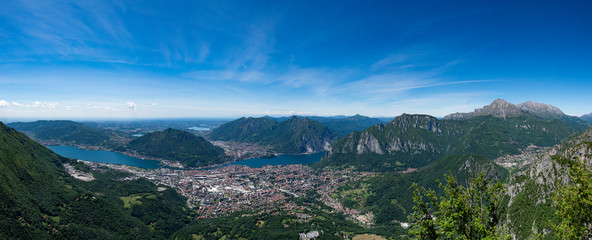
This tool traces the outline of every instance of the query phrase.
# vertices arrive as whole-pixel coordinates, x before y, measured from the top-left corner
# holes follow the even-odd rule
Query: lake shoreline
[[[128,152],[121,152],[101,147],[75,146],[69,145],[47,145],[47,147],[61,156],[80,160],[113,164],[118,164],[149,169],[155,169],[164,167],[168,168],[188,170],[199,170],[219,168],[232,165],[243,165],[255,168],[259,168],[266,165],[311,164],[320,161],[325,152],[299,154],[278,154],[272,157],[263,157],[246,159],[218,164],[197,168],[185,168],[177,166],[174,162],[163,159],[158,159],[145,157],[141,155]],[[91,159],[102,154],[109,154],[114,159]],[[150,161],[158,162],[157,166],[151,165],[147,168],[143,166]],[[127,157],[122,159],[114,154],[118,154]],[[81,155],[86,156],[82,158],[92,158],[90,159],[79,159]]]

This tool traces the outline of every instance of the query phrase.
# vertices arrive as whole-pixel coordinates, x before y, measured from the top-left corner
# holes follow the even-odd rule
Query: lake
[[[114,164],[120,164],[138,167],[148,169],[153,169],[161,167],[163,165],[159,165],[159,161],[153,160],[149,160],[132,157],[119,153],[107,151],[96,151],[86,150],[71,146],[48,146],[49,149],[62,156],[87,161]],[[257,168],[267,165],[278,165],[301,164],[310,164],[318,162],[324,154],[324,152],[319,153],[294,155],[281,155],[271,158],[255,158],[243,160],[231,163],[225,164],[219,167],[231,165],[245,165],[250,167]]]
[[[76,147],[68,146],[48,146],[49,149],[62,156],[86,161],[99,162],[103,163],[116,164],[120,164],[138,167],[146,169],[153,169],[161,167],[160,161],[143,159],[132,157],[119,153],[107,151],[94,151],[81,149]]]

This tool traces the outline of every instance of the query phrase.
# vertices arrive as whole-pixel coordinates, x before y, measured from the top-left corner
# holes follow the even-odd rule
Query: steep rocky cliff
[[[433,117],[425,115],[413,115],[403,114],[385,125],[378,124],[363,131],[353,133],[342,138],[332,145],[331,150],[321,164],[338,165],[349,162],[353,162],[363,169],[372,169],[378,164],[379,168],[392,169],[402,165],[412,167],[421,165],[444,156],[452,150],[454,140],[465,133],[461,123],[451,122],[443,122]]]
[[[547,239],[552,237],[552,224],[556,223],[555,209],[553,205],[552,198],[557,189],[569,182],[568,168],[569,162],[577,159],[584,160],[589,166],[592,165],[592,128],[590,128],[580,134],[557,145],[547,152],[541,155],[527,168],[512,175],[507,192],[507,225],[514,239],[524,239],[535,233],[543,233]]]

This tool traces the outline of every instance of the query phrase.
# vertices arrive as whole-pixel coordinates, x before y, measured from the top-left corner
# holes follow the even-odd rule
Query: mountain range
[[[330,129],[339,137],[342,137],[352,132],[357,131],[361,131],[367,128],[382,122],[384,121],[378,118],[373,118],[357,114],[352,116],[294,116],[300,118],[305,118],[311,120],[317,121],[328,127]],[[265,118],[268,118],[279,122],[286,121],[292,117],[281,117],[275,118],[266,116]]]
[[[110,140],[118,136],[115,132],[90,127],[77,122],[66,120],[39,120],[41,121],[29,122],[20,122],[10,123],[7,125],[22,132],[23,132],[32,138],[39,141],[52,142],[60,144],[93,145],[96,146],[101,145],[110,144]]]
[[[167,160],[178,161],[187,166],[192,167],[203,166],[211,164],[220,163],[224,161],[224,150],[213,145],[201,137],[196,136],[188,132],[169,128],[165,130],[149,133],[129,141],[129,138],[118,132],[88,126],[77,122],[64,120],[57,120],[47,121],[46,120],[31,122],[18,122],[8,124],[12,127],[27,134],[34,139],[44,144],[51,145],[65,145],[101,147],[122,152],[132,151],[148,157],[161,158]]]
[[[487,178],[507,183],[507,187],[504,193],[502,214],[504,227],[513,239],[529,239],[537,236],[543,239],[556,239],[553,226],[559,223],[553,199],[556,191],[571,181],[568,173],[571,162],[577,159],[583,160],[588,166],[592,166],[592,128],[587,124],[574,118],[560,115],[558,111],[548,108],[549,112],[531,110],[526,112],[497,100],[492,109],[485,108],[477,112],[487,112],[491,115],[476,115],[460,120],[438,119],[424,115],[402,115],[384,126],[378,125],[361,132],[348,135],[334,144],[332,152],[316,166],[332,166],[354,167],[361,169],[384,170],[389,163],[405,163],[400,159],[411,158],[415,155],[432,156],[436,159],[422,167],[397,172],[389,171],[354,182],[339,189],[333,196],[348,207],[375,213],[377,225],[388,226],[399,221],[404,222],[413,209],[414,204],[411,198],[413,191],[412,184],[435,190],[437,194],[442,194],[442,189],[438,187],[436,180],[443,181],[443,174],[452,174],[461,183],[484,172]],[[543,154],[519,155],[520,164],[513,168],[504,168],[494,162],[494,158],[501,155],[508,156],[519,153],[522,149],[515,147],[530,144],[549,147]],[[411,155],[391,159],[384,157],[391,148]],[[409,140],[406,148],[401,148],[397,139]],[[350,152],[335,152],[345,148]],[[345,164],[334,164],[342,160]],[[503,143],[503,139],[512,140]],[[446,156],[438,158],[438,154]],[[408,144],[413,142],[422,144]],[[478,146],[490,146],[485,148]]]
[[[579,118],[566,115],[554,107],[547,105],[528,102],[517,106],[497,98],[492,104],[471,113],[461,113],[453,114],[441,119],[426,115],[412,115],[404,114],[383,125],[379,124],[359,132],[354,132],[340,139],[333,144],[327,156],[317,163],[316,167],[333,166],[353,166],[361,170],[382,171],[422,167],[437,159],[453,154],[476,154],[492,159],[507,154],[518,154],[520,149],[532,144],[539,146],[552,146],[570,135],[588,128],[589,124]]]
[[[329,150],[330,145],[337,139],[337,135],[330,129],[317,121],[293,116],[286,120],[280,122],[266,117],[256,118],[241,118],[224,124],[212,130],[209,135],[209,139],[216,140],[255,143],[262,145],[269,146],[276,152],[297,154],[302,153],[311,153]]]
[[[582,120],[592,123],[592,113],[588,114],[587,114],[580,117]]]
[[[501,118],[523,116],[528,116],[545,119],[555,119],[567,117],[560,109],[554,106],[541,103],[537,103],[530,101],[516,105],[508,102],[502,99],[496,99],[491,104],[475,110],[469,113],[456,113],[447,115],[442,119],[461,120],[465,120],[479,116],[492,116]]]
[[[568,173],[570,164],[575,159],[582,159],[588,166],[592,165],[592,131],[585,115],[580,118],[569,116],[554,106],[529,101],[517,105],[498,99],[488,105],[469,113],[455,113],[440,119],[428,115],[404,114],[386,123],[362,116],[329,118],[301,117],[295,116],[283,119],[264,118],[241,118],[224,124],[210,132],[209,138],[215,140],[257,143],[270,146],[276,151],[286,153],[304,153],[328,151],[325,157],[312,167],[329,170],[345,168],[376,173],[338,188],[331,196],[347,207],[373,213],[375,228],[388,228],[405,221],[413,209],[413,184],[435,190],[437,194],[443,194],[436,180],[442,181],[445,174],[452,174],[462,183],[482,172],[489,179],[505,182],[507,187],[504,193],[503,212],[505,228],[513,239],[528,239],[540,233],[543,239],[554,239],[553,225],[558,223],[552,198],[557,190],[571,181]],[[57,155],[19,132],[0,122],[0,239],[24,238],[33,239],[130,239],[160,239],[172,236],[191,236],[191,228],[217,235],[220,228],[195,224],[188,229],[184,227],[189,221],[184,199],[171,188],[159,193],[155,185],[145,180],[119,181],[126,174],[92,171],[84,164]],[[224,151],[202,138],[181,130],[168,129],[147,134],[117,146],[123,151],[132,150],[145,155],[180,161],[188,166],[202,166],[224,161]],[[32,123],[11,123],[37,140],[74,144],[111,144],[119,138],[116,132],[104,131],[69,121],[39,121]],[[503,167],[495,163],[495,158],[516,156],[531,146],[547,147],[543,153],[527,156],[515,167]],[[65,164],[92,174],[97,180],[85,182],[74,179],[65,170]],[[228,231],[234,231],[234,223],[248,218],[256,225],[260,220],[239,215],[224,220]],[[134,198],[141,203],[126,207],[123,200]],[[340,134],[335,129],[343,129]]]

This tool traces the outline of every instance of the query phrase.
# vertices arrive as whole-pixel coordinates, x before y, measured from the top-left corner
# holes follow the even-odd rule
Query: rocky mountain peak
[[[445,116],[443,119],[464,120],[472,118],[478,116],[493,116],[503,118],[514,116],[522,115],[523,113],[517,106],[502,99],[496,99],[490,104],[481,108],[477,109],[470,113],[456,113]]]
[[[551,105],[529,101],[516,105],[508,102],[502,99],[497,99],[490,104],[469,113],[456,113],[447,115],[442,119],[460,120],[464,120],[479,116],[491,116],[503,118],[527,115],[545,119],[551,119],[560,118],[566,115],[558,108]]]
[[[522,103],[517,105],[517,107],[525,112],[530,113],[537,115],[557,116],[561,116],[565,115],[560,109],[554,106],[546,104],[533,102],[532,101],[528,101],[524,103]]]
[[[510,116],[514,116],[521,115],[522,111],[513,104],[506,101],[502,99],[496,99],[496,100],[491,103],[491,104],[480,109],[475,110],[474,114],[478,116],[487,115],[491,115],[496,117],[500,117],[504,118]]]

